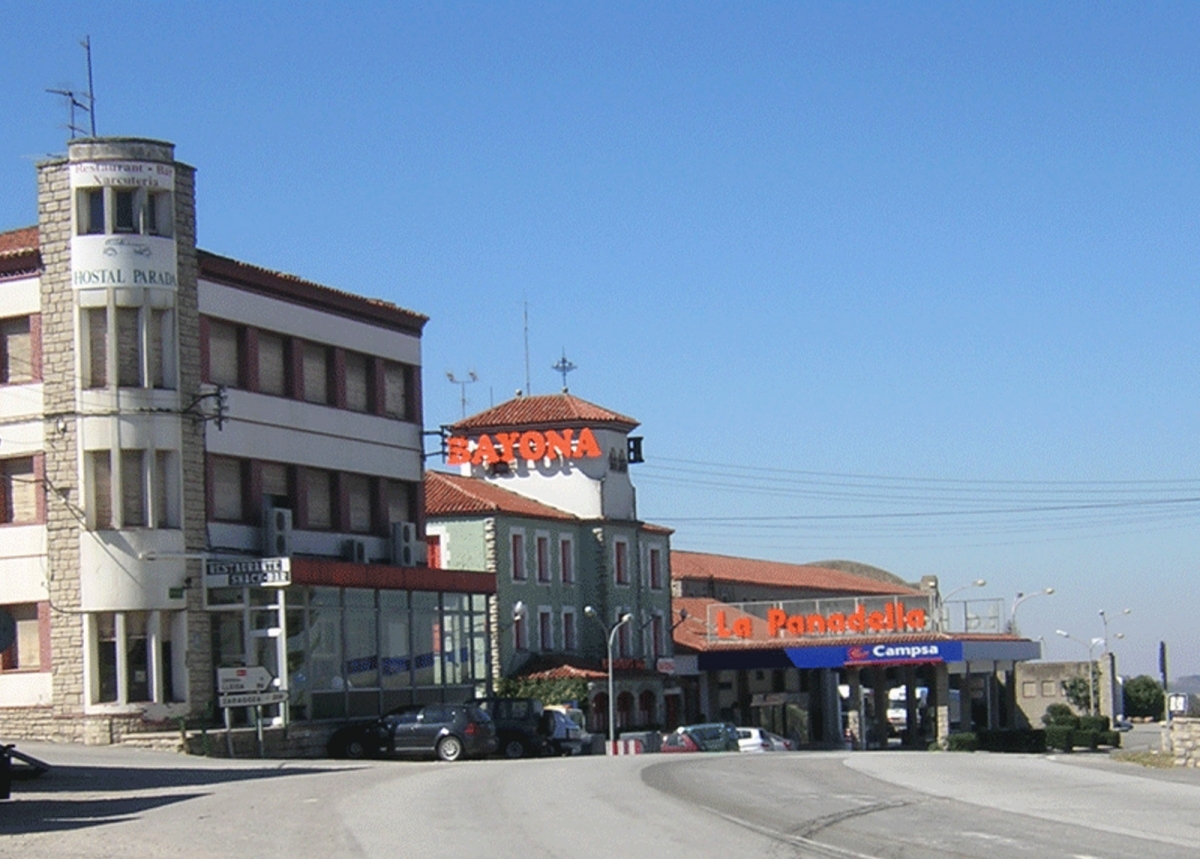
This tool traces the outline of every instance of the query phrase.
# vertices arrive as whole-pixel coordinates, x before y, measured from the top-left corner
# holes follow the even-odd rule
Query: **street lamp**
[[[941,621],[943,628],[949,625],[949,619],[945,609],[945,605],[949,598],[955,594],[973,587],[983,587],[987,585],[987,580],[980,578],[966,585],[958,587],[943,596],[939,594],[938,601],[938,615]]]
[[[609,754],[613,751],[615,740],[615,712],[614,689],[613,646],[616,633],[620,627],[632,620],[632,614],[628,612],[623,613],[616,622],[606,627],[593,606],[587,605],[584,609],[585,615],[595,620],[607,633],[607,669]]]
[[[1034,597],[1044,595],[1053,595],[1055,591],[1054,587],[1048,587],[1043,590],[1026,594],[1019,591],[1011,606],[1008,630],[1011,634],[1018,635],[1018,629],[1016,623],[1016,615],[1018,607],[1025,601]]]
[[[1109,619],[1105,609],[1100,609],[1098,614],[1102,621],[1104,633],[1103,639],[1104,645],[1104,652],[1106,655],[1109,651],[1108,643],[1109,639],[1108,627]],[[1131,609],[1125,607],[1120,614],[1127,615],[1131,614]],[[1113,637],[1123,638],[1123,634],[1119,634]]]
[[[1089,662],[1089,715],[1096,715],[1096,686],[1094,648],[1104,642],[1102,638],[1092,638],[1090,644],[1069,634],[1065,630],[1058,629],[1055,634],[1076,642],[1087,649]]]

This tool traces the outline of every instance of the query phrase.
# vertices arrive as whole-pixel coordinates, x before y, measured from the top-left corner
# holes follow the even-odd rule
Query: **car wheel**
[[[363,742],[357,739],[349,739],[344,746],[344,757],[351,759],[363,759],[366,755],[366,748]]]
[[[463,746],[461,742],[457,737],[451,736],[446,736],[439,741],[436,747],[436,753],[438,758],[443,761],[455,761],[462,757],[463,753]]]
[[[524,742],[518,738],[513,738],[506,741],[503,748],[504,757],[511,759],[518,759],[526,756],[528,751]]]

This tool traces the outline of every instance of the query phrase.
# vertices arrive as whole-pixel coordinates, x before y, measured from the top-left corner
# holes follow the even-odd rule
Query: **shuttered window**
[[[169,309],[150,309],[150,322],[148,330],[148,365],[151,376],[150,383],[155,389],[175,389],[175,385],[173,369],[174,365],[173,356],[169,353],[173,351],[173,318]]]
[[[163,528],[180,528],[178,460],[177,455],[174,451],[155,451],[155,458],[153,507],[156,527]]]
[[[384,369],[385,381],[385,402],[384,413],[390,417],[404,419],[408,418],[407,403],[407,368],[403,365],[391,362],[387,362]]]
[[[408,484],[398,481],[387,481],[386,490],[388,521],[393,522],[412,521],[410,514]]]
[[[109,450],[88,452],[88,456],[91,464],[92,486],[90,497],[93,513],[93,521],[95,529],[111,529],[113,525],[112,486],[112,472]]]
[[[242,465],[239,460],[225,457],[213,457],[211,461],[213,496],[212,507],[214,519],[225,521],[243,521],[243,509]]]
[[[29,316],[0,320],[0,383],[18,383],[31,381],[33,377],[32,354]]]
[[[214,384],[237,388],[239,382],[240,353],[239,334],[237,327],[229,323],[217,320],[209,320],[209,380]]]
[[[279,496],[287,498],[290,496],[287,467],[283,464],[273,463],[264,463],[261,467],[261,475],[262,491],[263,495]]]
[[[142,344],[139,323],[140,312],[138,308],[130,307],[118,307],[116,311],[117,325],[118,369],[118,385],[124,387],[136,387],[142,385]]]
[[[309,402],[324,404],[329,403],[328,350],[325,346],[313,343],[304,343],[303,353],[304,399]]]
[[[372,522],[371,511],[370,478],[360,475],[346,475],[344,479],[347,497],[350,531],[358,533],[366,533],[370,531]]]
[[[147,525],[145,474],[145,452],[141,450],[123,449],[120,454],[121,470],[122,527],[143,527]]]
[[[258,332],[258,386],[260,392],[278,396],[286,395],[286,382],[284,338],[267,332]]]
[[[345,374],[346,404],[349,409],[362,412],[367,411],[369,407],[369,394],[367,360],[364,355],[348,351],[345,356]]]
[[[108,385],[107,362],[107,308],[97,307],[84,310],[84,329],[87,342],[85,372],[86,376],[85,385],[89,388],[102,388]]]
[[[331,496],[332,482],[330,473],[319,469],[307,469],[304,471],[307,502],[307,523],[309,528],[318,529],[331,529],[333,525]]]
[[[31,603],[27,604],[9,605],[4,607],[14,619],[16,628],[14,643],[3,653],[0,668],[7,670],[19,670],[26,671],[39,670],[41,666],[41,641],[38,605]]]
[[[37,500],[39,486],[35,481],[33,460],[31,456],[2,461],[0,465],[0,475],[4,496],[2,513],[4,517],[3,521],[11,523],[31,523],[37,521]]]

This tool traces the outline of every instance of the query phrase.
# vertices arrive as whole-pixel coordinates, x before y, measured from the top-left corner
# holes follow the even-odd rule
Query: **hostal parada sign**
[[[577,433],[572,429],[514,432],[499,432],[492,434],[482,434],[474,439],[462,436],[452,436],[447,439],[447,465],[488,465],[500,462],[513,463],[519,460],[534,462],[546,459],[561,459],[569,461],[602,457],[602,452],[591,428],[581,428]]]

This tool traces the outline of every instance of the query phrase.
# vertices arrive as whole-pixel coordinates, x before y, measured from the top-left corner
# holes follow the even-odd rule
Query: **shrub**
[[[960,732],[949,734],[947,750],[952,751],[974,752],[978,746],[978,739],[976,734],[972,732]]]
[[[1046,747],[1068,752],[1073,750],[1073,739],[1076,729],[1068,725],[1054,724],[1049,724],[1045,731]]]
[[[1109,717],[1100,715],[1094,716],[1081,716],[1078,720],[1080,729],[1087,731],[1106,732],[1110,730],[1110,722]]]
[[[1080,719],[1068,705],[1055,703],[1048,706],[1046,712],[1042,718],[1043,723],[1048,726],[1055,725],[1076,728],[1080,726]]]
[[[1119,732],[1111,730],[1101,732],[1099,741],[1101,745],[1109,746],[1115,749],[1120,748],[1121,742],[1121,736]]]
[[[1088,748],[1094,750],[1099,746],[1100,732],[1095,730],[1085,729],[1076,729],[1072,734],[1071,741],[1075,746]]]

